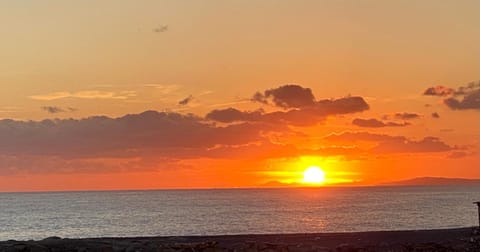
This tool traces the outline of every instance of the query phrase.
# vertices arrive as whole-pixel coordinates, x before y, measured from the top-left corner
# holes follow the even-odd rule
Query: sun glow
[[[314,184],[320,184],[325,182],[325,172],[320,168],[316,166],[312,166],[310,167],[304,171],[303,175],[303,179],[302,181],[303,183]]]

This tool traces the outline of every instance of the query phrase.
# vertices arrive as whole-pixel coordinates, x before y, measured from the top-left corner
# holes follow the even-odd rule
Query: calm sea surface
[[[288,189],[252,189],[141,191],[91,192],[31,193],[0,193],[0,240],[15,239],[39,239],[51,236],[72,237],[127,236],[176,235],[200,235],[266,233],[325,232],[446,228],[477,225],[477,208],[471,203],[480,199],[480,187],[470,186],[444,186],[442,187],[396,187],[350,188]]]

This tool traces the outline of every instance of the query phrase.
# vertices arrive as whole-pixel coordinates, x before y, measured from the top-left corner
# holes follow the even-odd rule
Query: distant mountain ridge
[[[476,179],[456,178],[434,177],[419,177],[417,178],[416,178],[405,180],[390,182],[382,184],[383,185],[396,185],[400,186],[405,185],[479,185],[480,187],[480,179]]]

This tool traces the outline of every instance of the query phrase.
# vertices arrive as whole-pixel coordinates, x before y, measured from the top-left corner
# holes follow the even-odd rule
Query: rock
[[[56,236],[50,236],[52,237],[48,237],[42,240],[45,240],[43,241],[48,240],[60,240],[63,238]]]
[[[0,248],[0,252],[17,252],[17,250],[12,246],[4,246]]]
[[[353,246],[349,244],[342,244],[338,246],[337,246],[335,251],[340,252],[359,252],[359,250]]]
[[[32,244],[30,245],[29,246],[29,251],[32,252],[47,252],[50,250],[46,247],[41,245],[36,244]]]
[[[126,248],[125,252],[141,252],[148,251],[146,250],[142,247],[138,245],[130,245],[130,246]]]
[[[312,250],[316,251],[317,252],[332,252],[332,250],[330,248],[322,246],[312,246]]]
[[[299,245],[289,245],[287,248],[289,252],[310,252],[314,251],[312,247],[313,246],[308,246],[301,244],[297,244]]]
[[[15,244],[14,247],[16,250],[17,251],[25,251],[27,249],[27,245],[23,244]]]
[[[125,252],[126,249],[124,247],[120,246],[114,246],[112,247],[113,251],[114,252]]]
[[[225,250],[217,246],[214,247],[205,248],[203,251],[204,252],[222,252]]]

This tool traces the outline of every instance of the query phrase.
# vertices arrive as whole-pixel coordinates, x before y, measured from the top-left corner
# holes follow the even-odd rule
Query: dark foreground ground
[[[480,232],[473,228],[456,229],[411,231],[391,231],[344,233],[291,234],[253,235],[209,236],[174,237],[152,237],[116,238],[64,239],[53,237],[38,241],[8,241],[0,242],[0,251],[32,251],[36,252],[57,251],[97,251],[101,252],[118,251],[128,252],[141,251],[188,251],[192,252],[197,251],[214,252],[227,251],[250,252],[261,251],[265,252],[274,251],[282,251],[303,252],[312,251],[365,252],[369,251],[394,252],[413,251],[417,252],[468,251],[480,251]]]

